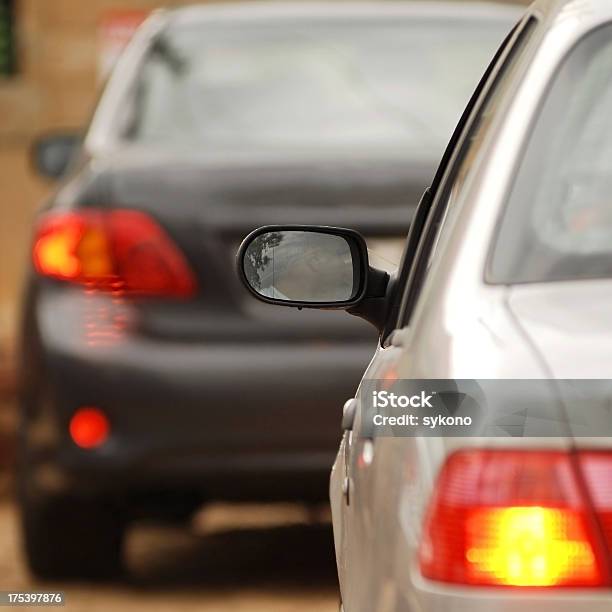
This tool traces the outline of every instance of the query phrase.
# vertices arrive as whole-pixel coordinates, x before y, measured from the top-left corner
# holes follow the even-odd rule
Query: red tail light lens
[[[194,277],[184,257],[160,226],[145,213],[129,210],[113,210],[107,211],[86,209],[82,211],[52,214],[43,218],[37,229],[33,250],[34,265],[39,274],[61,280],[84,284],[100,289],[119,289],[132,294],[172,297],[187,297],[193,295],[197,286]]]
[[[452,455],[442,470],[426,520],[420,556],[421,571],[425,577],[439,581],[468,585],[530,587],[602,586],[608,584],[605,556],[590,507],[582,492],[574,463],[568,453],[543,451],[467,450]]]
[[[69,426],[69,432],[74,443],[78,446],[84,449],[92,449],[102,445],[107,439],[110,433],[110,424],[107,417],[101,409],[90,407],[85,407],[77,410],[71,418]]]
[[[591,501],[597,514],[598,519],[607,544],[608,550],[612,555],[612,452],[579,452],[579,464],[589,492]]]

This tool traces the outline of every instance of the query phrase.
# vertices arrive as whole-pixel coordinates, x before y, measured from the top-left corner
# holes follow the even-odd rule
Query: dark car
[[[155,13],[138,32],[110,78],[81,148],[72,135],[62,133],[39,141],[34,153],[40,171],[56,177],[69,170],[54,196],[43,207],[35,224],[31,266],[23,309],[21,435],[18,483],[26,552],[30,567],[38,576],[104,576],[120,569],[123,531],[133,518],[185,519],[206,500],[296,500],[312,503],[326,499],[328,474],[337,446],[338,408],[351,394],[372,353],[377,337],[365,322],[332,312],[310,317],[255,303],[231,273],[234,253],[242,236],[260,224],[302,222],[332,225],[348,220],[366,236],[377,266],[395,266],[412,214],[455,121],[488,58],[510,28],[518,11],[497,6],[358,4],[333,5],[222,5]]]

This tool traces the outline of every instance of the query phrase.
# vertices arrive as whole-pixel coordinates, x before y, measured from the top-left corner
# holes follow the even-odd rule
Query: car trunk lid
[[[155,218],[184,253],[198,280],[198,296],[190,302],[152,301],[140,304],[141,329],[150,334],[200,340],[227,333],[227,337],[286,339],[288,334],[297,340],[312,341],[373,337],[373,332],[361,321],[332,312],[316,313],[315,317],[305,313],[277,307],[260,307],[240,284],[235,271],[235,253],[242,239],[253,229],[266,224],[315,224],[350,227],[362,231],[373,248],[372,263],[392,271],[399,262],[404,240],[416,204],[431,175],[434,163],[430,160],[339,159],[234,159],[181,160],[163,155],[140,157],[133,152],[106,162],[94,185],[83,197],[84,204],[141,210]]]

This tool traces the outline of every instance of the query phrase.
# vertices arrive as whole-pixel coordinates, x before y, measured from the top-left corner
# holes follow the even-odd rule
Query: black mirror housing
[[[81,144],[81,136],[76,133],[67,132],[63,133],[48,134],[41,136],[34,141],[31,152],[32,162],[34,168],[39,175],[56,180],[60,178],[65,174],[74,158]]]
[[[240,280],[250,293],[259,300],[267,303],[300,308],[331,309],[342,309],[367,320],[381,331],[383,327],[388,301],[389,276],[386,272],[369,267],[367,245],[362,235],[351,229],[321,226],[285,225],[271,225],[256,229],[244,239],[237,253],[237,270]]]

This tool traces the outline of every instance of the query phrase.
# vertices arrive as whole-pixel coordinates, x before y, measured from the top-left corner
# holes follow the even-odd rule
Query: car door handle
[[[343,479],[342,486],[342,494],[346,504],[348,505],[350,502],[350,480],[348,476]]]
[[[343,407],[342,418],[342,427],[343,431],[352,431],[355,418],[356,411],[357,405],[357,401],[355,398],[351,398],[346,401]]]

